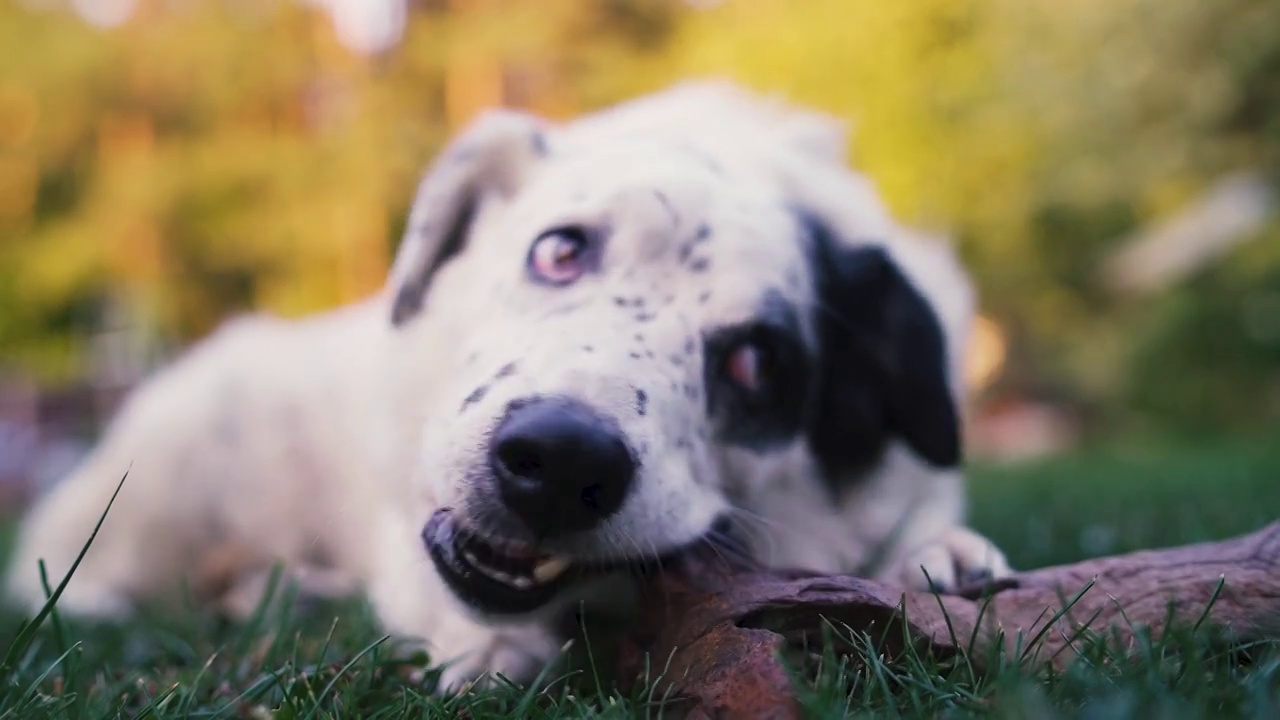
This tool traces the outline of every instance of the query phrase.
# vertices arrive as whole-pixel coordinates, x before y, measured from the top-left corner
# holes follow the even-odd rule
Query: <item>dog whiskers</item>
[[[652,539],[647,538],[648,543],[653,553],[654,559],[657,565],[658,576],[660,577],[665,573],[665,569],[662,558],[662,554],[658,550]]]
[[[758,559],[744,540],[736,534],[732,532],[732,528],[717,526],[701,539],[701,543],[717,556],[725,568],[732,568],[746,566],[752,566],[758,564]],[[729,523],[729,518],[725,518],[723,525]]]
[[[766,557],[771,556],[779,544],[778,535],[787,531],[779,523],[744,508],[733,508],[723,519],[729,524],[735,541],[744,546],[765,551],[761,554]]]

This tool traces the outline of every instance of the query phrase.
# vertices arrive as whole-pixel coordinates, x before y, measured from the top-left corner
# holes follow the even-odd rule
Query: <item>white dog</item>
[[[125,471],[129,479],[60,603],[63,611],[111,619],[177,593],[184,579],[196,594],[240,614],[255,606],[272,565],[282,560],[292,578],[314,592],[366,591],[389,632],[425,642],[453,685],[492,669],[525,680],[558,652],[553,618],[579,600],[625,596],[629,570],[738,530],[758,558],[774,565],[871,574],[894,583],[942,588],[1009,572],[1001,552],[964,526],[960,425],[962,353],[974,308],[968,280],[948,246],[912,234],[891,219],[868,182],[845,167],[843,131],[830,119],[717,83],[690,83],[559,126],[513,110],[487,112],[440,154],[420,185],[386,293],[304,322],[257,317],[234,321],[135,392],[84,466],[40,501],[24,524],[9,589],[30,607],[45,601],[36,565],[43,558],[53,584],[64,576]]]

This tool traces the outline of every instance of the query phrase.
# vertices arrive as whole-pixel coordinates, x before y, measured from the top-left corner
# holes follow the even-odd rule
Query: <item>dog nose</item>
[[[619,430],[610,422],[581,403],[565,399],[543,398],[520,404],[509,410],[493,436],[491,461],[504,505],[542,539],[591,528],[620,509],[635,475],[635,462]]]

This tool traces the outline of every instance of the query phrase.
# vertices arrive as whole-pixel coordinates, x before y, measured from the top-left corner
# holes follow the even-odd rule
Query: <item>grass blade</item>
[[[127,470],[118,484],[89,537],[72,564],[70,569],[33,619],[29,622],[23,625],[10,645],[4,657],[0,662],[0,684],[8,684],[14,663],[27,648],[35,637],[36,632],[50,614],[95,539],[107,515],[115,501],[128,475]]]

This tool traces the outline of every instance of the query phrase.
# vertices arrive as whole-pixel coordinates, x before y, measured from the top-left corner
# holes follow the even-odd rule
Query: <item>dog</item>
[[[38,562],[54,584],[66,574],[117,487],[120,493],[59,602],[63,612],[102,619],[122,618],[187,588],[197,598],[235,616],[253,611],[276,564],[307,593],[365,593],[388,633],[421,642],[445,668],[441,687],[456,688],[493,670],[526,681],[558,655],[557,619],[580,602],[625,609],[635,569],[732,535],[757,559],[772,566],[864,573],[904,587],[944,590],[1011,572],[1001,551],[963,524],[962,359],[976,300],[968,277],[949,244],[896,223],[868,180],[847,167],[845,129],[833,118],[719,81],[691,81],[560,124],[521,111],[494,108],[475,119],[433,161],[418,187],[386,288],[364,301],[299,321],[256,315],[234,320],[136,390],[83,466],[36,503],[23,525],[9,583],[11,594],[33,609],[46,600]]]

